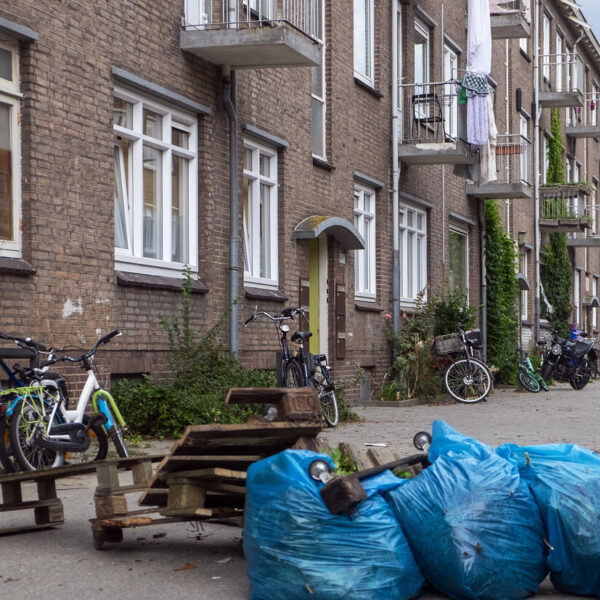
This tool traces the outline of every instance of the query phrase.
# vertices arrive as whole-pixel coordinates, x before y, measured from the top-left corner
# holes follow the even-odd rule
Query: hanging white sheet
[[[491,68],[492,44],[489,0],[468,0],[468,27],[467,50],[467,71],[484,75],[489,75]]]

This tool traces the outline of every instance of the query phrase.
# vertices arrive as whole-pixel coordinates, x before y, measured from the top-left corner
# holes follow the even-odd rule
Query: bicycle
[[[447,368],[444,377],[445,387],[452,398],[461,403],[475,403],[484,400],[490,392],[493,379],[491,372],[483,361],[475,357],[476,352],[481,346],[481,337],[478,329],[465,331],[461,328],[462,323],[458,323],[456,332],[448,336],[436,336],[435,341],[436,347],[439,354],[450,354],[463,356],[453,361]]]
[[[253,313],[245,322],[246,326],[261,316],[265,316],[275,323],[280,332],[280,343],[283,353],[283,361],[282,366],[284,387],[313,387],[317,390],[323,417],[329,427],[336,427],[339,422],[339,412],[337,400],[335,393],[335,386],[330,376],[330,368],[325,354],[314,355],[304,350],[304,342],[312,336],[311,331],[295,331],[289,340],[298,344],[298,350],[293,357],[290,351],[287,338],[290,328],[284,321],[293,320],[297,313],[308,321],[305,311],[300,308],[287,308],[282,311],[281,315],[275,316],[263,311]]]
[[[518,367],[519,371],[518,376],[518,380],[524,388],[531,392],[536,393],[543,389],[547,392],[549,390],[548,385],[538,370],[534,369],[528,354],[522,350],[519,350],[520,359]]]
[[[123,434],[125,423],[114,400],[109,392],[100,388],[93,364],[93,358],[100,345],[108,343],[113,337],[121,334],[118,329],[97,340],[92,349],[77,357],[72,357],[67,355],[57,356],[56,353],[63,350],[53,350],[45,366],[64,361],[80,364],[87,373],[87,379],[81,392],[76,408],[72,410],[67,409],[66,403],[60,394],[53,395],[49,394],[24,395],[12,402],[7,413],[10,417],[10,444],[12,453],[22,470],[37,470],[48,465],[39,461],[47,451],[56,452],[58,459],[50,466],[58,466],[64,462],[65,454],[80,456],[82,460],[98,460],[106,457],[108,449],[108,437],[112,440],[120,458],[129,457]],[[95,412],[91,415],[86,415],[85,411],[90,401]],[[91,454],[89,451],[92,436],[97,441]]]

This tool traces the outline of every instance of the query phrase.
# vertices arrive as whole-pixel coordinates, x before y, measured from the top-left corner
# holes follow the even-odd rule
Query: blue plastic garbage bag
[[[551,581],[558,590],[571,594],[600,596],[600,455],[574,444],[558,444],[527,447],[520,447],[513,444],[507,444],[497,448],[497,453],[518,466],[523,480],[527,482],[540,508],[547,530],[548,541],[551,547],[548,553],[548,563]]]
[[[543,523],[539,510],[526,485],[521,481],[516,467],[495,454],[492,448],[459,433],[441,420],[433,423],[433,439],[428,458],[432,464],[417,476],[386,495],[408,539],[417,561],[425,576],[434,587],[452,598],[483,599],[494,600],[524,598],[535,593],[547,573]]]
[[[424,580],[401,529],[385,500],[373,485],[369,485],[369,497],[361,502],[352,518],[345,514],[332,516],[318,493],[323,484],[310,479],[307,468],[318,457],[333,463],[328,456],[308,451],[288,450],[253,464],[248,469],[246,484],[245,522],[243,538],[252,600],[399,600],[415,597],[420,593]],[[402,481],[390,474],[381,476],[380,482],[384,489]]]

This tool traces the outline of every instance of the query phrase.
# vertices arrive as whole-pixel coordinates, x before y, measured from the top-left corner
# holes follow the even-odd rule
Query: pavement
[[[107,544],[101,552],[93,548],[89,519],[94,516],[93,492],[97,483],[93,474],[57,480],[58,495],[64,502],[65,524],[56,528],[0,538],[0,595],[13,599],[40,597],[44,594],[105,594],[119,599],[174,600],[196,598],[203,600],[241,600],[250,597],[239,528],[208,524],[203,527],[190,523],[178,523],[124,530],[124,541],[119,544]],[[344,440],[364,447],[368,443],[385,443],[389,449],[402,455],[413,454],[412,437],[418,430],[431,430],[432,421],[441,418],[463,433],[494,446],[507,442],[530,444],[573,442],[592,449],[599,449],[600,381],[592,381],[584,390],[576,391],[561,383],[549,391],[534,394],[510,388],[495,390],[487,401],[473,405],[446,403],[408,407],[359,407],[355,409],[362,421],[325,431],[322,435],[331,447]],[[32,523],[31,511],[0,513],[0,527]],[[154,441],[135,449],[141,453],[166,452],[172,442]],[[567,598],[571,596],[555,592],[547,579],[540,588],[536,597]],[[442,595],[429,591],[420,597],[424,600],[442,599]],[[135,497],[129,495],[130,510],[135,509]]]

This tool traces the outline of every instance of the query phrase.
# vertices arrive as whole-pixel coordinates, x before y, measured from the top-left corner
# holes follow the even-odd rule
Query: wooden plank
[[[251,455],[182,455],[168,456],[157,466],[157,472],[169,472],[194,468],[202,468],[205,466],[231,468],[235,470],[239,470],[246,467],[255,462],[265,457],[259,454],[253,454]]]
[[[230,388],[225,399],[225,404],[252,403],[258,404],[265,403],[276,403],[276,400],[288,391],[288,388],[281,387],[279,388]]]
[[[242,471],[234,471],[229,469],[219,468],[206,468],[203,469],[179,471],[174,473],[169,473],[166,478],[169,485],[173,481],[183,477],[193,479],[197,481],[201,480],[202,482],[212,480],[241,482],[244,483],[246,479],[246,472]]]
[[[96,516],[98,518],[108,518],[117,515],[123,515],[127,514],[127,502],[125,497],[121,495],[103,495],[94,497]]]
[[[54,505],[62,502],[58,499],[43,499],[41,500],[37,500],[14,503],[4,504],[0,504],[0,512],[4,512],[17,511],[23,510],[32,509]]]
[[[202,507],[205,505],[206,491],[205,487],[195,480],[178,476],[177,478],[169,481],[167,504],[167,508],[171,510],[180,510],[178,509],[189,510]]]
[[[373,462],[368,456],[365,452],[361,452],[357,446],[345,442],[339,443],[339,449],[358,465],[358,468],[361,470],[368,469],[374,466]]]
[[[174,517],[189,518],[220,518],[237,517],[241,515],[241,509],[225,507],[216,507],[214,508],[197,508],[193,510],[180,509],[174,510],[166,508],[159,511],[161,515]]]
[[[114,488],[96,488],[95,493],[97,496],[108,495],[124,495],[130,493],[143,491],[147,489],[148,485],[146,482],[141,484],[134,484],[121,486]]]
[[[369,447],[367,450],[367,454],[374,464],[375,465],[379,465],[392,462],[395,460],[395,456],[389,449],[380,447]]]

